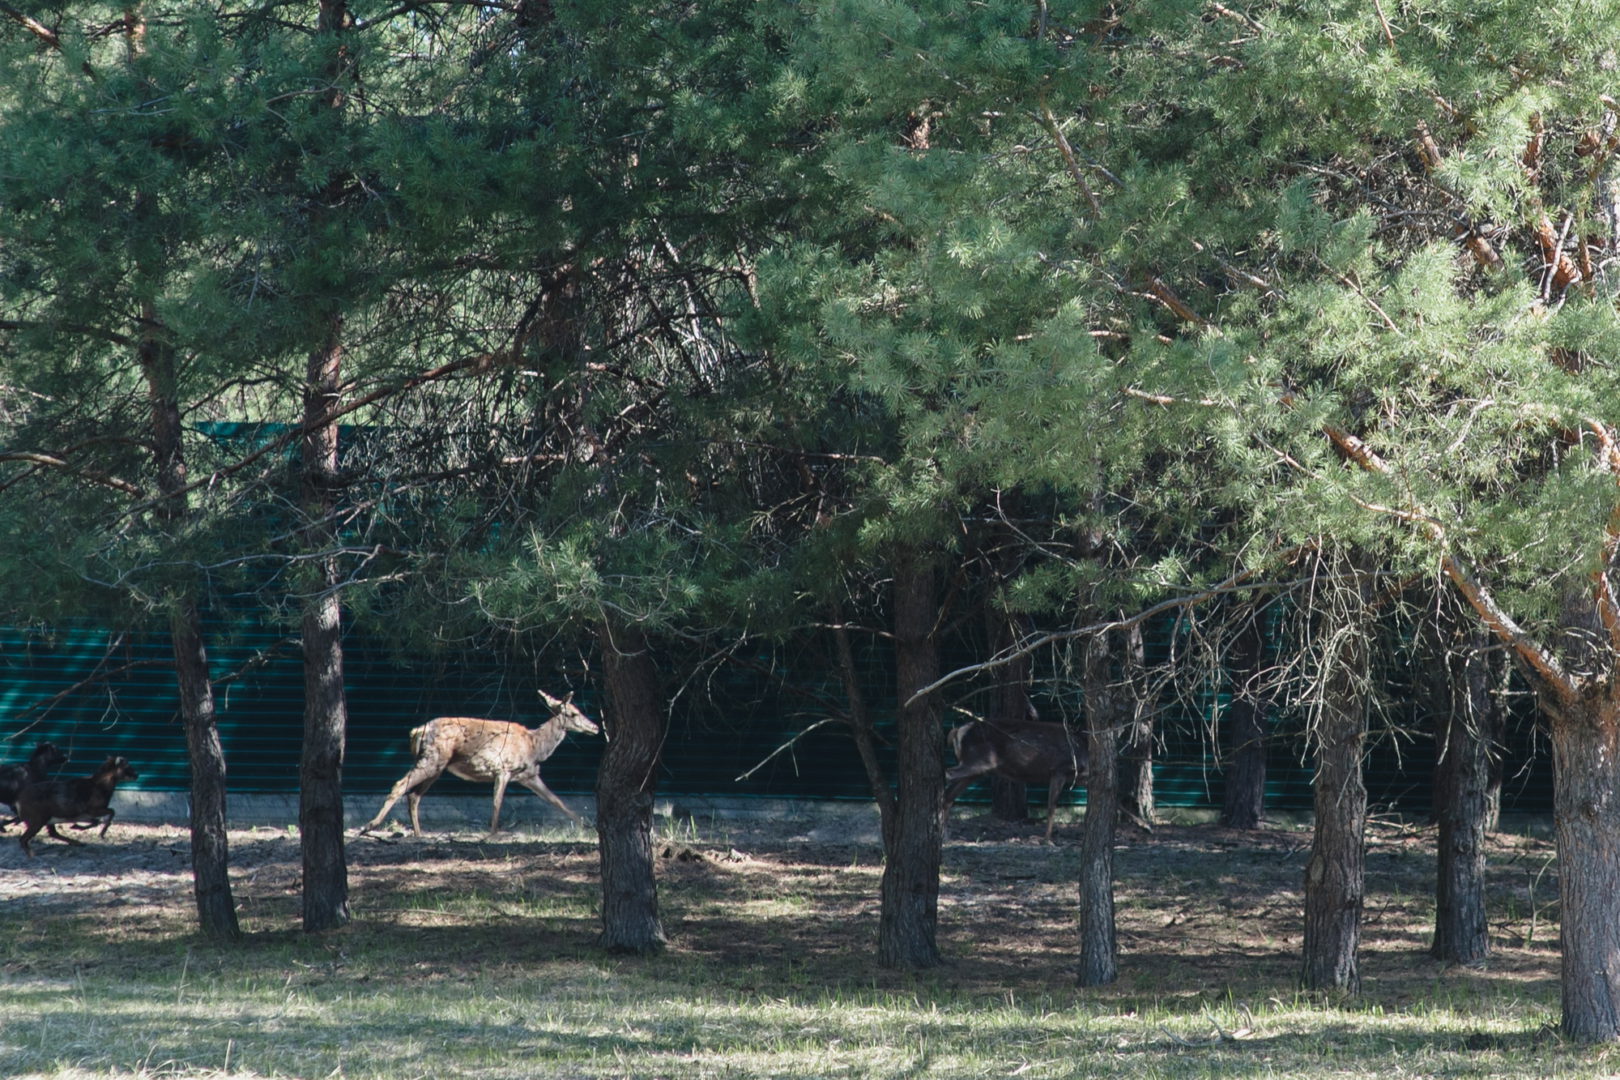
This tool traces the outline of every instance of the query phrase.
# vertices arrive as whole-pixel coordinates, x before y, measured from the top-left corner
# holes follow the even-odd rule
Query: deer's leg
[[[493,804],[489,835],[493,836],[499,833],[499,822],[505,789],[510,779],[510,774],[503,772],[496,775],[494,782]]]
[[[109,806],[105,813],[105,815],[99,835],[104,838],[115,815],[114,810]],[[94,821],[90,824],[93,828]]]
[[[1047,825],[1045,838],[1046,844],[1051,844],[1055,818],[1055,807],[1060,794],[1068,784],[1068,778],[1061,774],[1054,774],[1049,781],[1049,790],[1047,808]]]
[[[20,838],[20,844],[23,850],[30,858],[34,856],[30,846],[30,841],[40,830],[44,824],[35,824],[29,823],[24,833]]]
[[[443,766],[437,762],[424,759],[394,785],[381,809],[376,816],[359,830],[362,836],[381,825],[397,802],[408,792],[420,787],[423,791],[435,781],[443,771]]]
[[[57,831],[54,821],[45,825],[46,831],[53,837],[66,843],[76,846],[83,846],[83,842],[76,839],[65,836]]]
[[[982,766],[965,764],[960,764],[947,770],[945,775],[947,786],[942,804],[941,814],[942,840],[944,836],[944,830],[948,824],[948,815],[955,801],[966,788],[979,778],[994,772],[995,765],[991,764]]]
[[[419,808],[421,800],[433,785],[437,778],[436,777],[418,785],[410,790],[407,795],[407,803],[413,834],[418,837],[422,836],[419,818]]]
[[[518,779],[520,784],[551,803],[561,811],[576,824],[583,824],[583,819],[545,785],[537,773],[534,777]]]
[[[943,798],[942,817],[947,820],[951,808],[960,794],[978,778],[978,774],[959,777],[951,776],[957,770],[950,770],[947,774],[948,785]]]

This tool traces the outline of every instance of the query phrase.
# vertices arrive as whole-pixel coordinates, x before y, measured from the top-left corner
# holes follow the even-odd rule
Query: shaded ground
[[[660,841],[660,902],[673,951],[714,968],[716,983],[740,991],[780,986],[784,976],[801,987],[906,987],[919,977],[878,969],[873,961],[881,851],[871,842],[810,841],[787,826],[723,824]],[[1301,881],[1311,834],[1284,827],[1249,834],[1208,826],[1162,826],[1153,832],[1123,830],[1116,865],[1121,979],[1103,995],[1121,1003],[1185,998],[1258,1002],[1294,994],[1300,944]],[[355,923],[339,933],[356,947],[371,939],[414,957],[400,978],[453,979],[473,961],[483,970],[590,951],[597,926],[597,854],[590,834],[510,834],[489,842],[473,832],[411,838],[396,831],[381,838],[351,837],[348,846]],[[1494,957],[1482,971],[1447,969],[1427,957],[1433,914],[1433,831],[1376,823],[1368,833],[1368,896],[1360,961],[1366,1000],[1396,1008],[1438,995],[1464,998],[1511,987],[1557,1000],[1556,870],[1549,842],[1506,834],[1493,839],[1490,851],[1490,904]],[[1073,994],[1079,826],[1060,827],[1055,848],[1040,843],[1038,825],[1008,826],[971,816],[957,819],[945,855],[938,936],[949,963],[925,977],[929,984],[993,997]],[[179,828],[121,825],[75,849],[41,838],[32,861],[23,857],[12,833],[0,840],[0,902],[13,920],[83,916],[108,935],[101,963],[141,963],[144,942],[185,932],[192,908],[186,831]],[[299,853],[294,832],[262,828],[231,833],[234,890],[247,932],[270,941],[297,934]],[[51,963],[33,954],[0,959],[7,974],[33,972]],[[469,894],[480,900],[477,918],[462,913]]]

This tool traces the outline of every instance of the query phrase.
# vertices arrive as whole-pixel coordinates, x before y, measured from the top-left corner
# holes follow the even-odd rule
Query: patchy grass
[[[1556,871],[1546,842],[1504,835],[1491,848],[1492,963],[1480,971],[1448,970],[1430,960],[1432,834],[1385,824],[1372,829],[1360,998],[1318,1002],[1295,992],[1306,832],[1278,828],[1253,836],[1202,826],[1127,835],[1118,854],[1119,983],[1097,991],[1074,988],[1076,849],[1037,844],[1038,830],[965,821],[954,827],[942,884],[939,937],[949,963],[923,974],[885,971],[873,963],[881,853],[866,843],[814,843],[767,829],[669,830],[660,841],[660,899],[672,949],[645,961],[596,952],[596,862],[590,837],[569,831],[483,842],[467,836],[351,842],[352,925],[317,937],[297,931],[297,840],[282,830],[232,833],[235,888],[248,938],[238,946],[213,945],[194,936],[182,832],[117,826],[107,840],[74,849],[42,845],[39,859],[0,856],[0,1075],[39,1077],[565,1077],[1372,1077],[1417,1076],[1598,1077],[1620,1072],[1620,1050],[1572,1048],[1557,1040]]]

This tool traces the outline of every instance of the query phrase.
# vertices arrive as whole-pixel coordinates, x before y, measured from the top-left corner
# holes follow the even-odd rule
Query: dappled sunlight
[[[983,1076],[1287,1075],[1302,1061],[1337,1075],[1389,1075],[1396,1060],[1434,1070],[1496,1066],[1549,1051],[1544,1026],[1557,1020],[1557,927],[1548,900],[1545,844],[1506,843],[1492,853],[1490,911],[1498,949],[1481,969],[1446,968],[1427,957],[1434,855],[1422,834],[1378,842],[1369,869],[1360,998],[1335,1003],[1297,993],[1303,874],[1309,834],[1287,829],[1244,835],[1196,826],[1125,835],[1116,855],[1120,980],[1109,988],[1076,989],[1078,848],[1010,838],[950,841],[944,850],[937,931],[945,963],[924,973],[887,970],[875,964],[882,854],[872,842],[810,844],[762,830],[729,829],[722,844],[692,834],[655,845],[660,906],[671,947],[658,958],[605,957],[595,946],[600,895],[594,843],[538,837],[403,837],[349,844],[352,923],[312,936],[298,929],[298,838],[284,829],[232,834],[233,882],[248,938],[237,946],[208,943],[194,933],[184,832],[129,828],[101,843],[4,869],[3,885],[17,915],[2,938],[6,994],[0,1064],[71,1061],[104,1072],[214,1071],[208,1075],[523,1076],[532,1061],[566,1061],[579,1076],[768,1074]]]

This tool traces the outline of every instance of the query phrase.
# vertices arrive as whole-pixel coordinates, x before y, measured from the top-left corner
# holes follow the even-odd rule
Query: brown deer
[[[48,778],[49,773],[67,762],[68,756],[50,741],[42,741],[36,747],[26,763],[12,763],[0,767],[0,803],[9,809],[12,816],[0,822],[0,830],[20,820],[17,816],[17,800],[23,788]]]
[[[99,822],[102,826],[100,835],[104,837],[116,813],[108,803],[119,782],[137,779],[138,775],[123,756],[109,756],[101,767],[90,777],[36,782],[24,788],[18,798],[18,815],[27,827],[20,839],[21,847],[28,856],[33,856],[29,841],[44,827],[53,838],[78,846],[82,841],[60,835],[53,822],[76,822],[75,828],[90,828]]]
[[[489,835],[498,834],[501,808],[507,783],[514,781],[545,798],[578,825],[583,820],[542,782],[538,767],[554,753],[569,731],[596,735],[599,726],[572,704],[572,693],[560,700],[540,691],[551,710],[551,718],[532,730],[514,722],[465,717],[440,717],[412,730],[409,743],[417,761],[410,771],[394,785],[379,813],[359,831],[363,835],[380,826],[402,796],[407,796],[413,834],[420,837],[419,810],[420,799],[446,770],[462,780],[495,783]]]
[[[1029,720],[1004,719],[996,721],[974,721],[954,727],[948,736],[959,764],[946,771],[947,784],[942,813],[946,819],[956,798],[977,778],[992,773],[1020,783],[1048,785],[1046,843],[1052,843],[1055,805],[1062,790],[1086,780],[1087,750],[1083,740],[1076,737],[1062,724]]]

